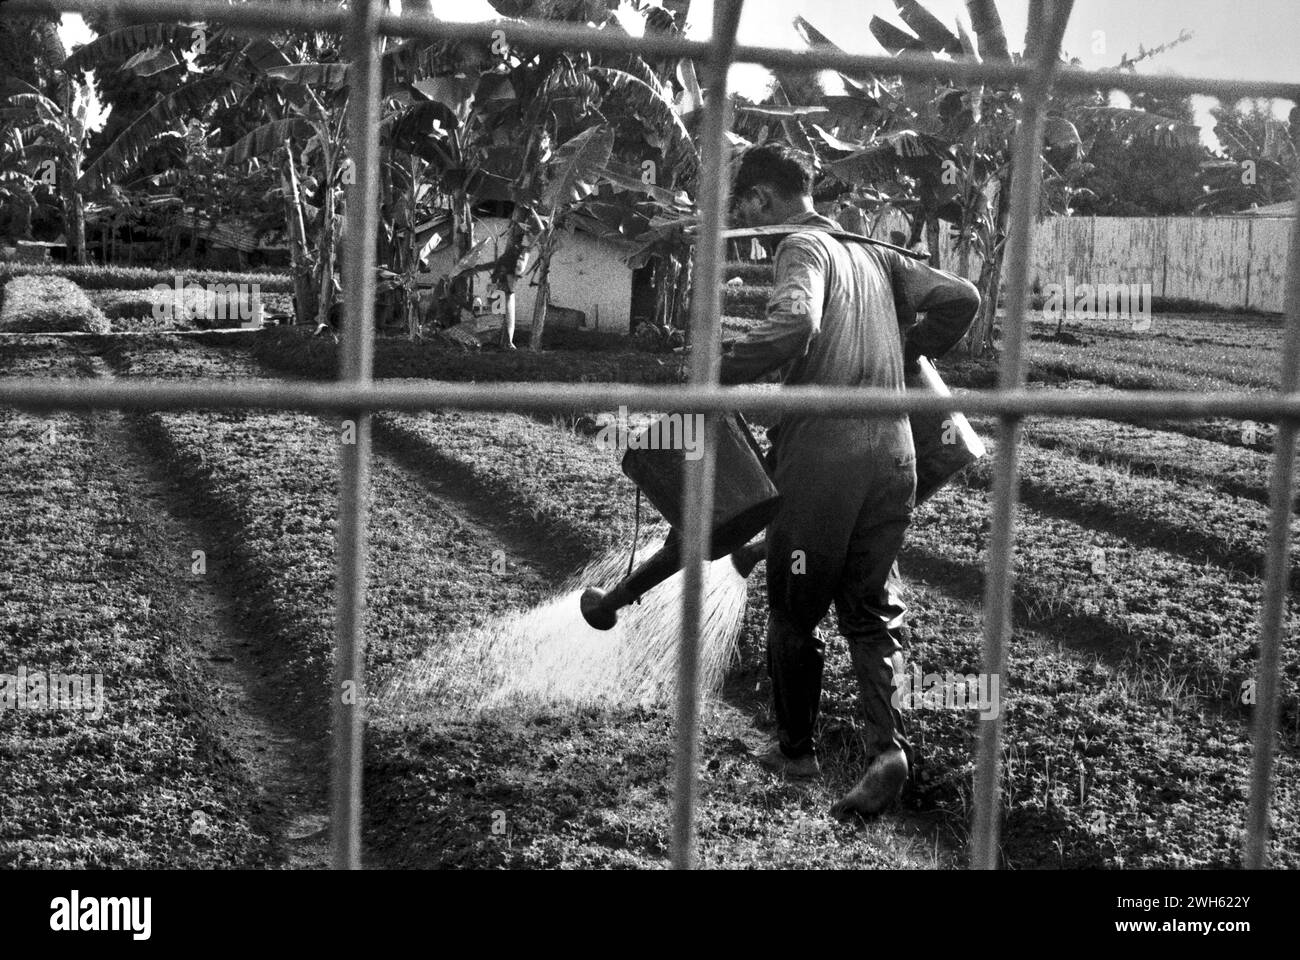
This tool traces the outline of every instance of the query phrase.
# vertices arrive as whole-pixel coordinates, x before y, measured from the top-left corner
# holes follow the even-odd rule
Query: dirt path
[[[119,411],[97,412],[91,424],[98,462],[129,502],[143,539],[154,547],[153,559],[166,581],[161,587],[183,632],[172,640],[199,660],[212,687],[212,699],[221,715],[214,719],[231,754],[246,767],[248,778],[258,787],[258,806],[265,812],[258,827],[274,840],[287,868],[326,868],[329,864],[326,742],[320,731],[310,730],[290,711],[286,685],[291,681],[281,670],[278,656],[239,623],[234,598],[237,589],[223,535],[212,521],[201,516],[192,497],[146,450],[136,431]],[[85,358],[96,376],[109,377],[112,373],[100,357]],[[194,550],[204,550],[205,573],[194,573]]]

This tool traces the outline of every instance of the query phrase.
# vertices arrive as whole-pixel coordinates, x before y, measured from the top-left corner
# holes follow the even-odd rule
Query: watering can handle
[[[735,411],[732,415],[740,428],[742,433],[748,444],[760,462],[765,462],[763,453],[752,433],[747,422],[741,413]]]

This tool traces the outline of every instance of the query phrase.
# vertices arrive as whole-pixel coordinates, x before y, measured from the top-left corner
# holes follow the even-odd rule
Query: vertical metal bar
[[[371,412],[365,409],[342,410],[344,421],[352,420],[353,432],[342,431],[337,548],[337,636],[334,697],[334,746],[332,788],[332,850],[335,869],[359,869],[362,780],[362,744],[364,725],[364,627]],[[379,79],[376,24],[380,0],[351,0],[352,30],[348,40],[354,70],[348,105],[348,143],[355,177],[346,197],[344,252],[345,314],[341,378],[359,383],[371,380],[372,362],[374,275],[376,226],[373,218],[378,202],[378,171]]]
[[[1047,99],[1058,58],[1060,44],[1073,0],[1041,0],[1030,5],[1031,25],[1036,28],[1037,66],[1034,79],[1024,90],[1022,115],[1014,152],[1007,247],[1008,277],[1008,309],[1003,328],[999,388],[1006,391],[1022,386],[1024,378],[1023,346],[1029,263],[1041,178],[1041,147]],[[1001,677],[1005,666],[1005,646],[1010,630],[1013,579],[1010,567],[1014,542],[1015,509],[1018,496],[1018,447],[1021,423],[1020,417],[1002,417],[993,480],[992,528],[986,563],[986,576],[983,668],[986,675]],[[998,866],[1001,710],[990,718],[982,720],[978,739],[970,861],[973,868],[994,869]]]
[[[1256,684],[1250,804],[1248,809],[1245,864],[1249,870],[1266,867],[1274,735],[1277,727],[1279,662],[1289,575],[1289,535],[1295,474],[1295,457],[1297,449],[1297,421],[1281,419],[1275,438],[1270,487],[1270,512],[1264,588],[1261,611],[1261,642]],[[1287,325],[1280,381],[1281,392],[1300,392],[1300,201],[1298,197],[1290,239],[1286,295]]]
[[[730,125],[727,77],[743,0],[715,0],[711,45],[707,76],[707,101],[702,133],[703,154],[698,183],[701,212],[700,236],[695,246],[691,326],[691,382],[699,384],[716,384],[719,352],[723,242],[721,238],[729,191],[725,133]],[[702,457],[686,465],[684,481],[683,543],[683,614],[679,652],[675,717],[676,741],[672,862],[676,869],[691,869],[695,863],[695,821],[699,663],[704,567],[711,539],[717,415],[705,416],[705,440]]]

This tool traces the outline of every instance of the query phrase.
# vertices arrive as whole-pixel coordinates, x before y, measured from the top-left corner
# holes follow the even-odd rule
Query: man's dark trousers
[[[824,644],[817,636],[817,626],[834,602],[841,632],[848,644],[867,724],[868,757],[898,746],[912,759],[901,714],[892,701],[895,676],[903,673],[902,645],[898,642],[906,609],[900,597],[896,560],[915,504],[915,457],[910,435],[876,422],[801,418],[776,430],[768,460],[784,504],[767,530],[768,626],[768,664],[781,749],[791,759],[813,751],[824,664]]]

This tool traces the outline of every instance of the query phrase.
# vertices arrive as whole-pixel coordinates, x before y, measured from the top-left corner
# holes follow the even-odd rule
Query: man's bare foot
[[[897,800],[901,794],[908,775],[908,762],[902,749],[895,748],[877,756],[872,762],[864,775],[855,787],[831,808],[831,815],[837,819],[845,819],[854,813],[864,816],[871,816],[881,812]]]

